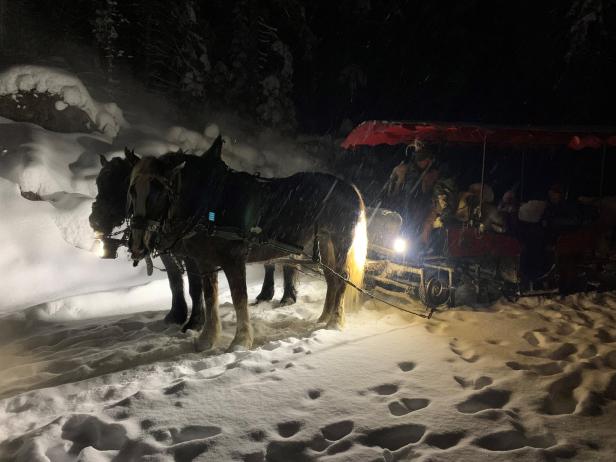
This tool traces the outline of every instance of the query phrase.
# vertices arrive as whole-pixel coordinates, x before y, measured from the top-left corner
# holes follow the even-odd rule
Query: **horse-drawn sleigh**
[[[463,156],[474,150],[478,156],[474,193],[462,193],[456,210],[458,219],[439,230],[440,238],[434,252],[423,255],[413,251],[418,237],[396,212],[381,209],[382,198],[377,194],[373,201],[377,207],[367,213],[370,242],[365,284],[368,289],[401,302],[419,298],[428,308],[456,304],[456,289],[462,285],[473,288],[480,300],[503,296],[516,299],[521,296],[583,290],[604,287],[605,275],[614,272],[614,211],[606,206],[606,150],[616,145],[614,130],[566,130],[475,125],[373,121],[362,123],[349,134],[341,146],[348,150],[368,150],[377,145],[409,145],[417,140],[438,144],[454,155]],[[547,230],[540,216],[525,222],[518,219],[518,214],[535,205],[543,206],[540,201],[530,201],[519,210],[500,209],[494,203],[494,194],[486,178],[486,166],[491,154],[489,149],[509,158],[509,167],[519,172],[516,189],[519,201],[525,187],[525,177],[532,176],[529,164],[547,164],[541,157],[570,155],[583,150],[586,169],[595,169],[596,191],[581,191],[597,195],[596,199],[584,201],[594,203],[583,217],[573,217],[573,222],[555,232]],[[568,159],[565,168],[572,170],[573,160]]]
[[[435,253],[417,254],[408,226],[396,212],[382,208],[380,200],[365,210],[361,193],[349,182],[327,174],[302,173],[286,178],[269,180],[230,170],[221,159],[222,141],[219,137],[201,157],[180,152],[157,157],[140,158],[127,149],[124,159],[101,160],[104,167],[98,179],[99,193],[90,221],[104,235],[104,253],[113,257],[119,245],[127,245],[135,263],[145,259],[151,271],[151,256],[160,255],[167,268],[174,297],[169,320],[181,323],[186,320],[186,305],[183,300],[182,265],[188,273],[193,309],[185,328],[204,329],[199,341],[202,348],[213,347],[219,335],[217,271],[224,271],[229,282],[238,322],[233,347],[251,347],[252,337],[247,304],[245,265],[249,262],[263,261],[295,255],[294,264],[319,266],[328,284],[321,321],[332,328],[344,324],[344,294],[347,286],[353,286],[352,295],[360,291],[376,297],[393,297],[397,304],[418,298],[431,310],[442,305],[455,305],[458,286],[471,286],[479,297],[506,296],[513,299],[523,295],[569,290],[563,282],[578,281],[575,291],[597,286],[598,277],[613,262],[611,253],[598,257],[598,237],[613,231],[614,220],[599,219],[562,230],[551,243],[541,236],[541,220],[508,228],[492,203],[495,194],[486,182],[487,147],[602,149],[597,209],[601,216],[604,191],[607,147],[616,146],[616,137],[602,131],[571,131],[466,125],[370,122],[359,125],[341,145],[348,150],[362,146],[409,144],[417,140],[479,150],[481,178],[460,202],[461,221],[441,227]],[[528,257],[534,249],[550,246],[550,256],[529,273]],[[112,227],[127,222],[121,238],[113,239]],[[104,227],[97,220],[112,210],[114,214]],[[524,177],[526,155],[522,153],[520,175]],[[104,186],[115,181],[117,192]],[[120,176],[111,182],[112,170]],[[367,291],[361,287],[364,272]]]

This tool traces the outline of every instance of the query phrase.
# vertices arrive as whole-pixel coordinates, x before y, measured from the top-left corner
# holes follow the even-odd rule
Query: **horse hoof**
[[[185,334],[188,330],[199,331],[203,328],[202,324],[191,322],[190,322],[185,325],[184,326],[181,330]]]
[[[174,314],[170,313],[169,313],[165,316],[164,321],[164,323],[169,324],[176,324],[181,326],[182,325],[186,322],[186,315],[182,318]]]
[[[232,344],[227,348],[226,353],[231,353],[248,351],[251,349],[243,345],[239,344],[234,345]]]
[[[271,301],[273,299],[274,293],[270,294],[264,294],[260,293],[256,298],[256,304],[263,302]]]
[[[325,323],[327,324],[329,322],[330,316],[326,314],[323,314],[318,318],[317,323]]]
[[[252,346],[253,341],[252,338],[234,338],[234,339],[226,351],[228,352],[249,351]]]
[[[196,341],[196,347],[198,351],[204,351],[212,349],[216,346],[218,339],[220,335],[220,331],[209,332],[205,329]]]
[[[215,347],[214,346],[211,342],[202,342],[196,339],[195,344],[195,351],[198,352],[202,352],[211,350]]]
[[[327,321],[326,329],[335,330],[342,330],[343,326],[344,323],[342,321],[338,320],[333,320],[333,319],[328,322]]]
[[[291,297],[287,297],[280,300],[279,306],[287,306],[292,305],[296,303],[296,299],[295,299]]]

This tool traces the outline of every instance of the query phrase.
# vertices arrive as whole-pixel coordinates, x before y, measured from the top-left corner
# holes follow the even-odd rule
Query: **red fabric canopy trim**
[[[366,121],[357,126],[346,138],[341,145],[344,149],[350,149],[359,146],[365,146],[407,144],[417,140],[432,142],[448,142],[481,144],[485,139],[488,144],[534,145],[560,145],[576,150],[587,148],[599,148],[605,145],[616,146],[616,134],[586,132],[582,131],[561,131],[535,128],[497,127],[457,124],[415,123],[375,121]]]

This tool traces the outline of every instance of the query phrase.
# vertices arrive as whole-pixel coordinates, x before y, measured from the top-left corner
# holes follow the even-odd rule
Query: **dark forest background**
[[[122,99],[135,82],[164,99],[189,121],[208,110],[230,111],[263,125],[291,132],[338,133],[365,119],[435,120],[525,124],[607,125],[616,123],[616,0],[548,0],[538,1],[468,0],[462,1],[342,0],[338,1],[162,0],[0,0],[0,66],[18,63],[62,63],[80,75],[100,76],[105,84],[100,86],[122,106]]]

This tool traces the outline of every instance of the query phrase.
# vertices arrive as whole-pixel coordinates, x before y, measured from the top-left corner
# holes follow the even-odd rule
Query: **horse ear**
[[[140,159],[136,154],[135,156],[134,150],[129,150],[126,146],[125,148],[125,156],[128,161],[134,166]]]
[[[100,156],[99,154],[99,158],[101,166],[104,167],[110,162],[101,154]]]
[[[186,163],[186,161],[184,161],[182,162],[171,169],[171,177],[172,177],[176,175],[185,167]]]
[[[202,157],[210,159],[221,159],[221,154],[223,142],[224,142],[221,135],[219,135],[215,140],[210,148],[206,152],[202,154]]]

